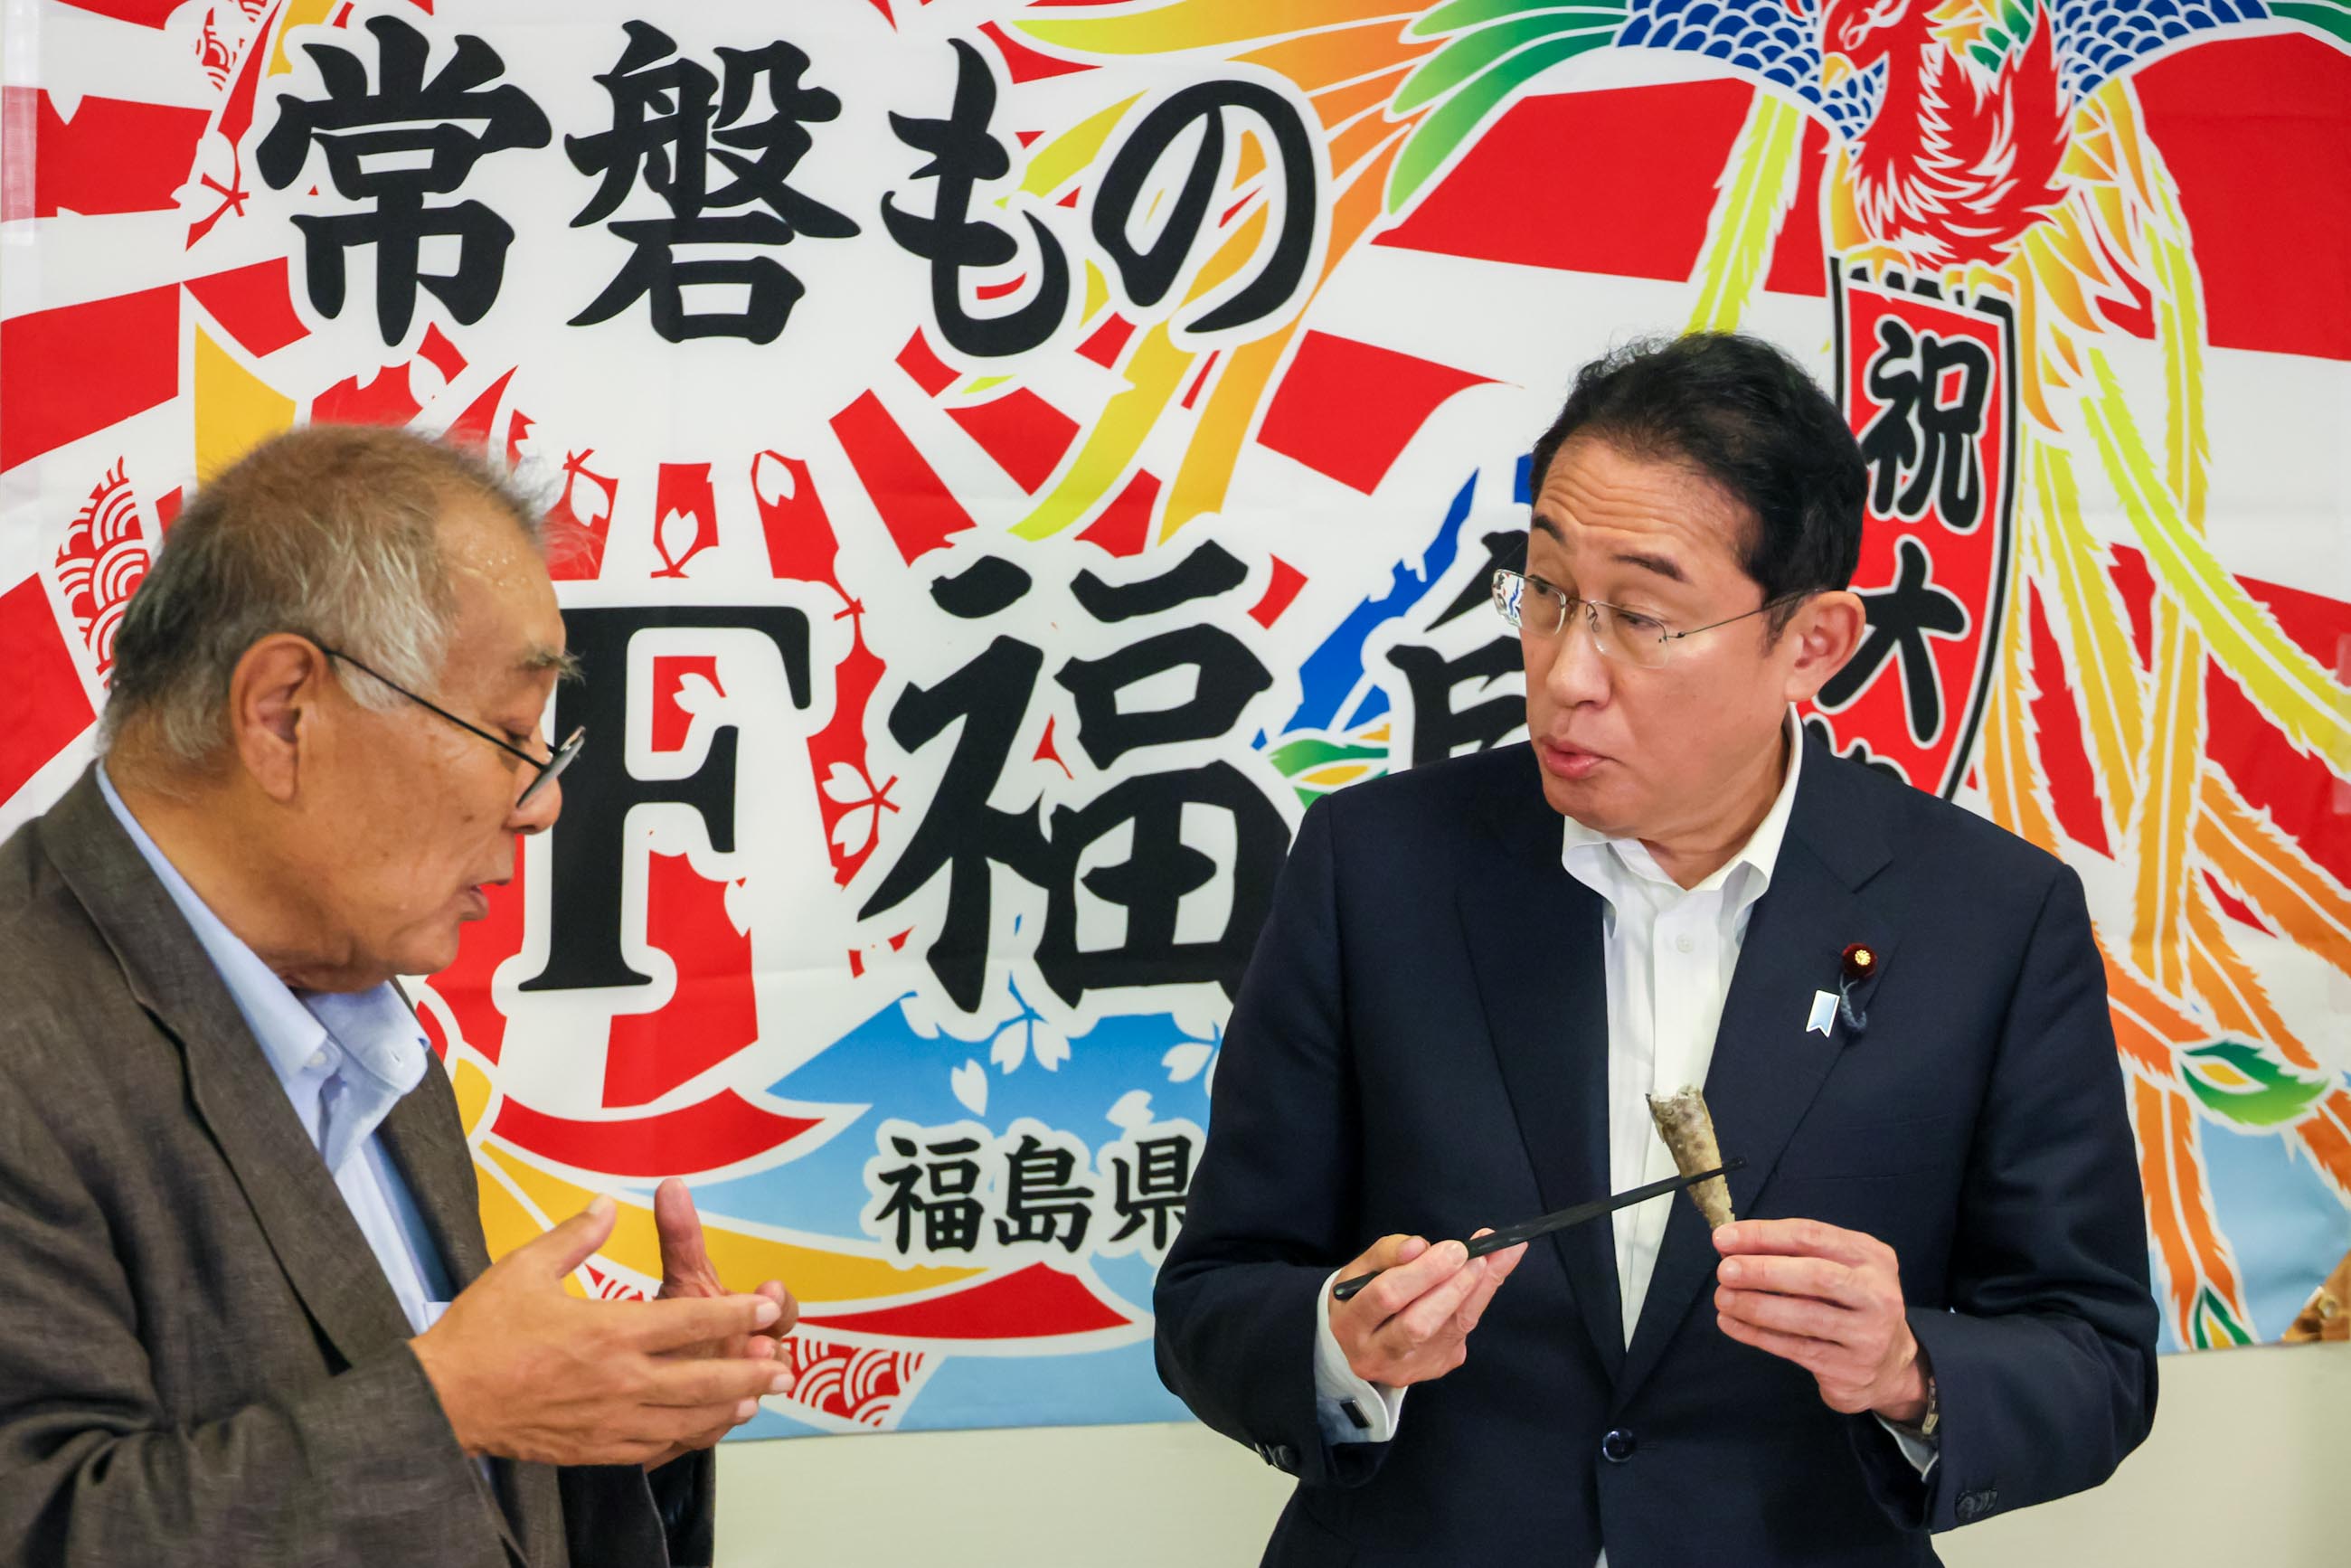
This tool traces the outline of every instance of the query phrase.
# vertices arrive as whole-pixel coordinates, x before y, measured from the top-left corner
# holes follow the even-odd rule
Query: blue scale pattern
[[[1659,48],[1705,55],[1789,91],[1816,110],[1845,139],[1856,138],[1873,120],[1884,89],[1884,64],[1844,79],[1834,92],[1823,93],[1816,16],[1796,16],[1782,0],[1636,0],[1615,42],[1618,47]],[[2051,10],[2063,83],[2075,102],[2165,46],[2191,36],[2268,19],[2273,15],[2262,0],[2042,0]]]
[[[2166,45],[2192,35],[2266,19],[2272,15],[2259,0],[2045,0],[2053,13],[2063,83],[2076,101]]]
[[[1795,93],[1816,106],[1820,101],[1821,55],[1814,21],[1795,16],[1779,0],[1645,0],[1635,5],[1616,41],[1620,47],[1653,47],[1695,53],[1717,58]]]
[[[1793,15],[1783,0],[1637,0],[1615,41],[1616,47],[1657,48],[1698,54],[1722,61],[1743,73],[1788,91],[1823,116],[1844,139],[1855,138],[1873,118],[1884,87],[1882,69],[1848,78],[1834,93],[1823,93],[1821,83],[1823,67],[1816,16]]]
[[[1887,71],[1886,62],[1879,60],[1864,70],[1848,76],[1821,100],[1821,110],[1838,134],[1848,141],[1858,138],[1875,119],[1883,98]]]

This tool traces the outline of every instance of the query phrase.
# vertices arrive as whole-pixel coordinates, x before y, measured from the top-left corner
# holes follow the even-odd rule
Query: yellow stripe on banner
[[[2043,338],[2040,276],[2030,251],[2020,253],[2022,286],[2015,290],[2019,340],[2027,363],[2017,378],[2029,437],[2061,428],[2049,406],[2048,387],[2067,383],[2050,363],[2051,353]]]
[[[1165,322],[1153,326],[1130,350],[1126,364],[1127,389],[1111,400],[1061,479],[1028,517],[1011,529],[1018,537],[1033,539],[1050,537],[1075,524],[1101,502],[1129,468],[1174,395],[1194,356],[1174,345]]]
[[[2269,612],[2252,598],[2204,542],[2183,527],[2168,489],[2153,471],[2136,434],[2123,393],[2103,354],[2093,350],[2090,359],[2099,391],[2083,403],[2095,439],[2164,591],[2186,608],[2213,656],[2295,746],[2323,759],[2338,775],[2351,776],[2351,694],[2280,630]]]
[[[2095,118],[2103,164],[2091,183],[2104,235],[2136,240],[2152,282],[2158,340],[2163,350],[2167,403],[2166,481],[2177,499],[2189,529],[2204,532],[2210,460],[2202,392],[2205,340],[2200,283],[2175,183],[2155,145],[2145,135],[2135,94],[2126,79],[2110,79],[2094,96],[2082,120]]]
[[[2117,831],[2135,811],[2139,785],[2137,775],[2145,725],[2143,680],[2124,607],[2103,565],[2103,552],[2084,525],[2069,454],[2034,435],[2026,447],[2032,471],[2030,490],[2043,526],[2030,530],[2043,561],[2055,579],[2058,591],[2044,601],[2063,618],[2069,652],[2068,667],[2083,709],[2085,740]]]
[[[493,1096],[494,1085],[483,1069],[472,1059],[460,1057],[449,1072],[454,1096],[457,1104],[462,1130],[470,1141],[480,1125]]]
[[[1022,192],[1040,197],[1050,196],[1091,164],[1126,112],[1140,99],[1137,93],[1103,109],[1033,149],[1028,159],[1020,186]]]
[[[2241,1091],[2253,1087],[2252,1081],[2224,1062],[2216,1060],[2204,1062],[2198,1070],[2205,1078],[2217,1086],[2233,1091]]]
[[[1389,77],[1438,47],[1437,40],[1416,41],[1405,39],[1392,18],[1290,38],[1233,57],[1236,64],[1257,66],[1294,82],[1301,90],[1319,99],[1334,87]],[[1330,105],[1318,101],[1315,106],[1326,127],[1335,122]],[[1383,102],[1393,93],[1394,81],[1382,88]]]
[[[533,1211],[496,1171],[477,1158],[478,1207],[489,1258],[496,1260],[536,1239],[550,1228],[548,1218]]]
[[[2158,334],[2164,345],[2167,388],[2167,483],[2179,498],[2187,527],[2198,534],[2204,533],[2210,465],[2203,402],[2203,344],[2199,276],[2187,248],[2166,235],[2154,240],[2158,287]]]
[[[1270,209],[1262,191],[1249,198],[1255,204],[1246,218],[1233,230],[1200,268],[1184,300],[1186,305],[1197,300],[1236,276],[1246,263],[1254,257],[1268,228]]]
[[[288,73],[291,64],[287,49],[287,36],[294,27],[318,25],[325,22],[336,0],[289,0],[284,20],[277,32],[274,51],[266,75],[272,77]]]
[[[2137,963],[2160,987],[2175,995],[2187,995],[2185,938],[2181,925],[2189,888],[2189,841],[2198,812],[2197,789],[2201,769],[2203,648],[2178,605],[2160,599],[2154,604],[2155,705],[2144,766],[2145,792],[2126,836],[2138,861],[2132,943]]]
[[[1419,14],[1419,5],[1399,5],[1396,0],[1180,0],[1155,10],[1102,16],[1031,17],[1013,22],[1013,28],[1044,43],[1100,55],[1158,55],[1207,47],[1242,43],[1384,17],[1405,23]]]
[[[1805,122],[1802,112],[1773,93],[1758,89],[1724,174],[1696,276],[1700,294],[1685,329],[1691,332],[1737,330],[1794,196],[1796,157]]]
[[[1991,695],[1990,722],[1980,758],[1987,798],[1994,821],[2053,853],[2063,854],[2059,833],[2040,785],[2041,772],[2027,717],[2027,680],[2023,662],[2025,618],[2011,614],[2004,627],[1996,679]],[[2021,583],[2011,585],[2010,602],[2014,603]]]
[[[216,342],[201,326],[194,329],[193,381],[195,474],[200,484],[209,479],[263,441],[293,426],[296,401],[277,392]]]
[[[768,1279],[780,1280],[803,1303],[882,1299],[953,1283],[980,1275],[980,1269],[924,1266],[900,1267],[884,1258],[783,1242],[727,1228],[723,1218],[705,1217],[705,1242],[715,1268],[731,1290],[748,1291]],[[501,1175],[550,1218],[566,1218],[586,1207],[596,1193],[546,1171],[496,1144],[482,1149]],[[613,1231],[600,1252],[614,1263],[656,1281],[662,1274],[658,1232],[649,1205],[632,1197],[616,1194],[619,1210]]]
[[[1090,260],[1085,267],[1086,288],[1081,321],[1092,323],[1111,298],[1106,280],[1099,267]]]

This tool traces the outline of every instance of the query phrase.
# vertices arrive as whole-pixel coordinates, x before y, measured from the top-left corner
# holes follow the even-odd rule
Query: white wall
[[[1290,1483],[1245,1450],[1196,1427],[1158,1426],[887,1436],[728,1444],[720,1452],[719,1562],[723,1568],[1245,1568],[1254,1563]],[[2351,1344],[2167,1357],[2157,1427],[2149,1441],[2102,1490],[1995,1520],[1937,1540],[1950,1568],[2129,1563],[2132,1568],[2343,1568],[2351,1563]]]

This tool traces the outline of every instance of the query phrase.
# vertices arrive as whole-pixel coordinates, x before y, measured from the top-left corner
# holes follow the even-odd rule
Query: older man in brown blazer
[[[471,1163],[447,1082],[391,981],[445,967],[486,884],[511,875],[515,834],[543,831],[560,806],[538,719],[568,660],[530,507],[472,459],[398,433],[319,427],[277,438],[219,477],[183,513],[121,627],[102,757],[52,810],[0,845],[0,1565],[653,1564],[711,1560],[711,1443],[789,1382],[775,1352],[794,1314],[781,1286],[723,1294],[681,1186],[659,1194],[665,1299],[631,1304],[577,1300],[560,1283],[610,1233],[610,1198],[491,1265],[485,1253]]]

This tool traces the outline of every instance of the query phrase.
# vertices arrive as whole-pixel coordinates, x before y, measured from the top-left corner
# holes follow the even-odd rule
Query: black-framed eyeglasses
[[[1506,622],[1527,635],[1548,639],[1562,632],[1572,613],[1581,608],[1594,646],[1604,656],[1650,669],[1665,663],[1677,642],[1809,598],[1809,591],[1788,594],[1740,614],[1684,631],[1673,631],[1657,618],[1602,601],[1571,596],[1547,580],[1507,569],[1498,569],[1492,576],[1492,602]]]
[[[329,658],[349,664],[398,694],[460,728],[485,740],[537,769],[538,774],[517,797],[514,809],[518,812],[569,768],[584,745],[585,727],[579,727],[544,761],[436,705],[383,675],[359,660],[312,637],[311,642]]]

